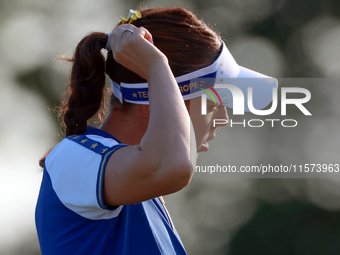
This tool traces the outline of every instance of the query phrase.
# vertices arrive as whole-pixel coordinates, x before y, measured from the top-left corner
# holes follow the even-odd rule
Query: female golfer
[[[198,152],[209,150],[207,141],[214,138],[217,126],[213,125],[213,119],[228,119],[226,109],[219,96],[216,104],[208,100],[205,114],[201,114],[201,95],[209,88],[214,91],[214,84],[207,84],[203,79],[212,78],[219,80],[234,78],[249,71],[237,65],[219,36],[189,11],[179,7],[146,9],[140,13],[132,11],[109,35],[102,33],[93,33],[83,38],[77,46],[73,59],[73,65],[69,81],[68,98],[63,107],[64,122],[66,126],[66,137],[41,162],[45,169],[36,209],[36,223],[42,254],[187,254],[167,210],[161,196],[179,191],[189,183],[192,177]],[[105,73],[110,77],[112,88],[111,109],[99,129],[87,125],[88,120],[98,112],[102,102],[105,83]],[[109,51],[106,61],[101,52],[105,48]],[[224,101],[230,101],[230,96],[224,93]],[[194,130],[191,127],[189,109]],[[189,98],[194,98],[189,105]]]

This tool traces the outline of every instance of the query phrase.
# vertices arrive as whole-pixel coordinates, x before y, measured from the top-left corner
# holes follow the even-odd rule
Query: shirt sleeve
[[[74,136],[65,138],[46,158],[46,170],[50,176],[53,188],[61,202],[69,209],[78,214],[86,218],[96,220],[113,218],[118,216],[123,206],[113,207],[106,208],[103,197],[103,189],[104,177],[106,165],[111,155],[119,148],[127,146],[111,139],[81,135],[82,136]]]

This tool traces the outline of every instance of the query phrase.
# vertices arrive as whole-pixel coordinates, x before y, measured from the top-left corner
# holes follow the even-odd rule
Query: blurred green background
[[[122,16],[126,16],[130,8],[179,5],[189,9],[219,32],[239,64],[274,77],[285,78],[336,78],[340,77],[340,1],[336,0],[209,0],[155,1],[67,0],[0,0],[0,85],[1,89],[0,160],[0,255],[29,254],[40,254],[34,223],[34,210],[42,174],[37,162],[46,150],[55,146],[61,140],[57,118],[52,109],[59,103],[61,93],[65,90],[70,65],[57,59],[61,54],[71,56],[76,44],[90,31],[110,32]],[[194,178],[191,184],[181,192],[166,197],[166,203],[180,235],[189,254],[260,254],[285,255],[340,254],[340,183],[338,179],[316,179]],[[199,163],[210,161],[213,154],[228,160],[258,164],[270,157],[272,163],[289,162],[301,158],[307,163],[339,163],[340,89],[336,86],[314,87],[312,88],[312,97],[323,98],[310,104],[314,116],[290,134],[278,132],[274,134],[266,129],[260,131],[238,128],[218,130],[217,134],[220,139],[211,143],[211,152],[199,157]]]

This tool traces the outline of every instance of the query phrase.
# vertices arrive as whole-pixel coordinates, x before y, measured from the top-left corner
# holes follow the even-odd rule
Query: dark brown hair
[[[122,66],[114,60],[110,50],[106,61],[100,51],[105,47],[108,38],[106,34],[96,32],[90,34],[81,40],[76,48],[73,58],[68,60],[73,62],[72,70],[69,81],[68,95],[66,100],[62,103],[61,112],[66,129],[66,136],[85,133],[87,127],[87,123],[99,110],[103,101],[103,91],[105,84],[105,72],[113,80],[118,83],[123,82],[129,83],[144,82],[146,81],[136,74]],[[152,35],[155,46],[161,50],[168,58],[169,64],[174,76],[179,76],[207,66],[213,63],[219,55],[221,46],[220,36],[202,21],[197,18],[193,13],[181,7],[174,6],[165,8],[152,8],[141,11],[142,18],[133,22],[133,25],[146,28]],[[122,107],[129,107],[129,103],[124,102]],[[113,104],[121,103],[117,100],[112,100]],[[43,165],[44,158],[40,161],[40,165]]]

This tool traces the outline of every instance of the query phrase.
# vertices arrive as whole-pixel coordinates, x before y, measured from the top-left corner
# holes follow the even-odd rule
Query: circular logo
[[[227,94],[221,94],[220,96],[221,100],[224,105],[228,103],[230,100],[230,96]]]

